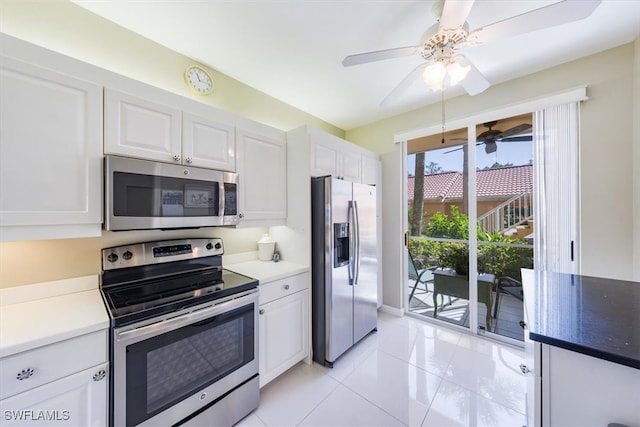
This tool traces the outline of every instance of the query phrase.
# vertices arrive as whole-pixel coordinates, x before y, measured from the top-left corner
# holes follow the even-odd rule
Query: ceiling
[[[137,0],[72,0],[77,4],[124,27],[221,72],[269,95],[345,130],[350,129],[440,101],[440,94],[430,91],[420,79],[392,104],[381,108],[380,103],[399,82],[423,60],[418,56],[392,59],[344,68],[340,62],[348,55],[391,48],[417,45],[424,31],[436,22],[431,10],[435,1],[383,0],[196,0],[180,1]],[[596,10],[584,20],[467,48],[462,51],[493,85],[633,41],[640,33],[640,0],[603,0]],[[556,2],[531,0],[477,0],[466,19],[471,30]],[[446,98],[465,94],[461,88],[457,87],[446,91]]]

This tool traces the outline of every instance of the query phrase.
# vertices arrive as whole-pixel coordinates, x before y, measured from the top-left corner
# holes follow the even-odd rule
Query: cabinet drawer
[[[278,280],[259,286],[260,290],[260,295],[259,300],[261,305],[288,295],[290,295],[301,290],[308,289],[309,285],[308,280],[308,273],[303,273]]]
[[[69,375],[103,363],[108,360],[107,344],[108,340],[107,330],[102,330],[20,353],[0,359],[0,399],[12,396]]]

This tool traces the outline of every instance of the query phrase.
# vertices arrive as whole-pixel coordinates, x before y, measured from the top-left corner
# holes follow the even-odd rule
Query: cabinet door
[[[362,154],[350,151],[349,149],[339,151],[339,163],[341,167],[340,178],[352,182],[361,183]]]
[[[108,389],[108,362],[99,366],[79,372],[0,401],[0,411],[3,426],[37,426],[50,425],[103,427],[107,425]]]
[[[284,139],[279,140],[243,130],[237,129],[237,166],[239,187],[238,192],[238,200],[240,221],[253,220],[270,220],[286,218],[286,145]]]
[[[335,177],[339,177],[338,158],[338,150],[333,144],[327,143],[321,143],[314,139],[311,144],[311,176],[318,176],[331,175]]]
[[[183,162],[194,166],[230,171],[234,173],[236,169],[235,154],[235,131],[234,127],[207,119],[186,113],[183,113],[183,121],[182,125],[183,131],[182,146]]]
[[[303,359],[308,355],[309,345],[308,329],[309,325],[308,291],[307,289],[260,306],[259,326],[260,330],[259,337],[259,360],[260,382],[261,387]]]
[[[361,183],[369,185],[374,185],[378,186],[380,182],[380,176],[379,178],[380,170],[380,161],[373,157],[366,155],[362,155],[362,172]]]
[[[114,154],[164,162],[181,162],[181,111],[145,100],[111,89],[105,89],[105,109],[104,150],[105,154]]]
[[[0,99],[0,226],[47,226],[102,224],[101,144],[102,136],[102,90],[100,86],[7,58],[0,60],[0,85],[2,92]],[[95,232],[86,235],[99,235],[101,229],[97,226]],[[3,230],[3,239],[12,232]]]

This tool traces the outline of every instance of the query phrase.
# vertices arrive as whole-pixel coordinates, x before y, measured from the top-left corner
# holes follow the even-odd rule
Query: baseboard
[[[383,304],[380,308],[379,310],[384,312],[395,316],[400,317],[404,316],[404,311],[401,309],[389,306]]]

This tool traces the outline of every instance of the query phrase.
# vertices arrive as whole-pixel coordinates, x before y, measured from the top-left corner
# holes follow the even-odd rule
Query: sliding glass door
[[[420,138],[408,142],[408,218],[410,233],[408,244],[409,266],[408,312],[485,333],[490,333],[522,341],[523,331],[520,325],[523,315],[520,279],[520,267],[533,268],[533,175],[532,118],[530,114],[478,125],[475,129],[464,128],[429,138]],[[476,145],[466,143],[469,137],[476,141]]]
[[[408,311],[413,314],[427,317],[462,327],[469,327],[471,318],[468,271],[469,267],[469,233],[468,214],[469,200],[467,191],[468,175],[468,161],[465,128],[445,134],[445,147],[442,147],[442,135],[411,141],[408,146],[408,214],[409,231],[408,250],[409,286],[408,293]]]

